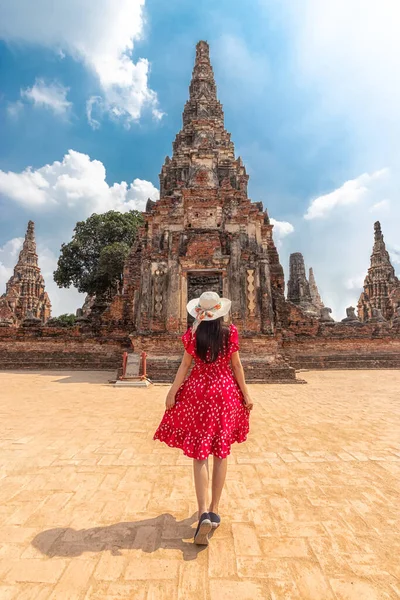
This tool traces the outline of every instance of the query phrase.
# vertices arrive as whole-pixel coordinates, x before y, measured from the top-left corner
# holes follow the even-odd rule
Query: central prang
[[[261,202],[252,203],[247,195],[248,175],[240,157],[236,158],[230,134],[225,129],[222,105],[217,98],[216,86],[210,61],[208,44],[203,41],[198,43],[189,96],[183,112],[183,127],[174,140],[172,158],[166,157],[160,176],[160,200],[148,203],[145,225],[138,235],[125,269],[123,295],[124,317],[132,332],[142,334],[157,332],[181,333],[187,326],[186,303],[191,297],[198,296],[208,288],[232,300],[232,317],[240,332],[272,335],[283,320],[282,309],[284,305],[284,275],[272,237],[272,226]]]

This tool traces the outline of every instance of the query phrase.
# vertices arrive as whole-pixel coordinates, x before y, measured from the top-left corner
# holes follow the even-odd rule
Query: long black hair
[[[229,336],[229,329],[223,325],[223,317],[210,321],[202,321],[199,325],[196,331],[196,352],[199,358],[205,362],[211,363],[216,361],[220,353],[222,353],[227,349]]]

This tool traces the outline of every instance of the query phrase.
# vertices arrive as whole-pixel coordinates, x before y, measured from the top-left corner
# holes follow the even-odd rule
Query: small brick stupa
[[[13,274],[6,285],[6,292],[0,299],[0,321],[2,326],[13,325],[19,326],[26,319],[40,319],[40,322],[44,324],[51,316],[51,304],[45,288],[44,280],[38,265],[38,256],[36,250],[36,245],[34,229],[34,223],[29,220],[26,236]]]
[[[378,220],[374,225],[374,243],[370,267],[364,282],[364,289],[359,299],[358,306],[358,315],[361,321],[365,322],[373,318],[376,310],[380,311],[382,316],[385,320],[389,320],[395,315],[397,307],[400,302],[400,282],[396,275],[386,248],[381,228],[380,222]]]

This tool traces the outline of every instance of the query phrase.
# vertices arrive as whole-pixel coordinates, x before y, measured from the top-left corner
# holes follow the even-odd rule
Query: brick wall
[[[339,323],[328,325],[318,324],[316,330],[315,320],[312,324],[303,322],[275,337],[258,335],[240,337],[240,348],[244,367],[249,381],[289,382],[294,380],[294,369],[343,369],[400,368],[400,330],[387,324],[347,325]],[[22,328],[0,328],[0,369],[19,369],[23,368],[46,369],[67,369],[112,370],[120,367],[124,350],[132,351],[132,344],[126,331],[106,327],[94,332],[84,328],[57,328],[43,327],[30,329]],[[148,374],[155,381],[172,381],[182,356],[183,349],[180,335],[154,333],[147,335],[134,335],[132,339],[134,351],[139,353],[144,350],[148,355]]]
[[[78,327],[70,328],[52,328],[41,327],[32,329],[16,328],[8,328],[0,329],[0,369],[74,369],[107,370],[117,369],[121,364],[123,351],[130,347],[129,339],[124,332],[112,332],[102,331],[95,336],[90,332],[80,331]]]
[[[287,361],[297,369],[369,369],[400,368],[400,332],[398,327],[391,327],[388,323],[378,324],[348,325],[340,323],[329,325],[318,324],[318,331],[314,335],[314,328],[309,329],[307,334],[307,327],[304,323],[299,326],[300,333],[296,333],[295,328],[291,331],[285,331],[282,343],[282,352]]]

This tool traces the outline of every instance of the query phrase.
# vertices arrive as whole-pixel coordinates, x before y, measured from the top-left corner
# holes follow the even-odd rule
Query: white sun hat
[[[203,321],[212,321],[224,316],[230,311],[232,301],[226,298],[222,298],[215,292],[207,291],[202,293],[200,297],[189,301],[187,305],[187,312],[196,319],[193,324],[193,332],[197,329],[198,325]]]

